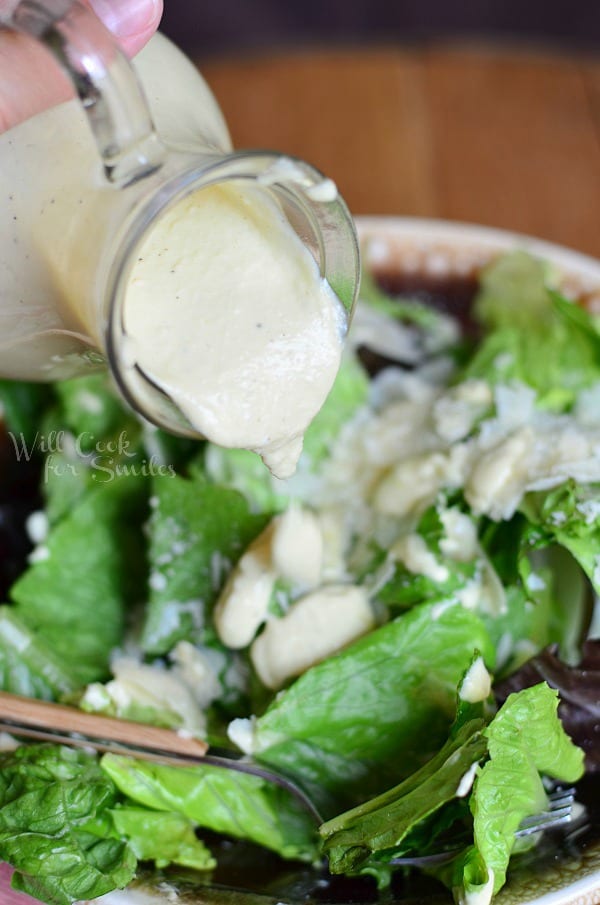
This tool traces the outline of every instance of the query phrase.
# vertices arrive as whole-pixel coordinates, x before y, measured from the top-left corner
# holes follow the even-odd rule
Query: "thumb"
[[[130,56],[136,53],[147,41],[159,25],[163,7],[163,0],[88,0],[89,4],[95,13],[115,36],[123,48]]]
[[[68,99],[72,94],[72,87],[57,65],[48,59],[47,51],[30,38],[0,28],[0,133],[47,108]],[[163,0],[86,0],[130,57],[141,49],[150,38],[158,26],[162,12]],[[0,17],[7,14],[15,4],[17,0],[0,0]]]

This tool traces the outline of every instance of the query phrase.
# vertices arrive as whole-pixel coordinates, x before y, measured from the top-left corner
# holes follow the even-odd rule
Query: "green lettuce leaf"
[[[515,844],[515,833],[524,818],[543,810],[547,800],[540,773],[570,784],[583,775],[583,752],[575,746],[565,732],[557,715],[558,693],[544,682],[509,696],[484,733],[487,739],[490,758],[475,780],[470,805],[473,816],[475,845],[488,871],[493,871],[495,893],[503,886],[511,852]]]
[[[110,818],[114,826],[116,838],[125,839],[138,860],[143,861],[153,861],[157,868],[163,868],[172,863],[202,871],[212,870],[217,863],[203,842],[196,837],[193,823],[181,814],[150,810],[129,805],[124,805],[110,811]]]
[[[14,607],[0,606],[0,689],[22,696],[52,700],[74,692],[78,687],[76,679],[62,659],[56,656],[55,652],[37,632],[33,631],[16,615]]]
[[[142,646],[147,653],[155,655],[166,654],[179,640],[202,641],[208,616],[228,573],[243,551],[265,526],[271,514],[252,514],[243,496],[235,490],[210,484],[199,476],[193,480],[177,477],[160,477],[153,480],[152,511],[148,526],[150,564],[151,568],[149,598],[142,634]]]
[[[126,409],[114,390],[107,373],[101,372],[58,382],[55,387],[59,410],[54,414],[60,429],[70,431],[74,437],[78,437],[80,447],[84,452],[97,451],[98,441],[104,446],[109,439],[116,438],[122,430],[126,433],[125,440],[131,444],[132,440],[138,438],[141,430],[139,422],[130,410]]]
[[[529,521],[538,530],[531,533],[528,540],[530,548],[537,548],[555,542],[567,549],[579,564],[591,582],[596,593],[600,593],[600,486],[596,484],[583,484],[570,480],[550,491],[528,494],[520,507]]]
[[[582,308],[547,289],[548,276],[546,264],[523,252],[515,252],[502,257],[483,272],[481,290],[475,302],[475,313],[487,331],[461,377],[485,379],[492,383],[524,382],[535,388],[539,395],[539,405],[558,410],[564,410],[571,406],[580,390],[600,380],[600,336],[590,315]]]
[[[390,578],[376,592],[374,598],[392,609],[404,609],[425,601],[449,597],[465,588],[466,585],[480,574],[482,566],[480,557],[460,561],[445,554],[442,549],[442,542],[446,536],[439,505],[435,505],[428,508],[420,518],[415,531],[423,540],[439,566],[440,579],[436,580],[427,575],[413,573],[400,561],[395,562]]]
[[[394,788],[323,824],[319,830],[331,872],[351,874],[358,872],[367,864],[375,853],[386,861],[414,850],[409,840],[411,831],[445,805],[455,800],[461,780],[471,767],[483,759],[487,752],[487,743],[482,731],[486,723],[480,719],[466,722],[423,767]],[[423,842],[422,833],[418,841]]]
[[[118,793],[113,783],[100,769],[95,758],[83,752],[55,746],[30,746],[0,756],[0,858],[16,868],[12,886],[52,905],[69,905],[73,902],[97,897],[116,888],[124,888],[135,875],[136,857],[122,839],[98,837],[92,823],[117,803]]]
[[[424,331],[439,332],[440,326],[448,320],[448,316],[431,305],[418,299],[404,296],[391,296],[379,287],[373,276],[368,273],[364,273],[361,280],[360,303],[365,304],[385,316],[412,324]]]
[[[94,487],[73,510],[52,529],[45,544],[43,557],[34,562],[11,588],[11,596],[16,605],[16,615],[34,632],[39,634],[81,685],[107,676],[110,651],[121,642],[128,605],[141,593],[140,569],[144,567],[141,527],[146,509],[147,483],[142,477],[122,477]]]
[[[343,651],[310,669],[275,699],[263,715],[252,722],[252,748],[256,759],[293,777],[309,791],[327,817],[389,787],[415,770],[437,751],[445,739],[455,714],[456,686],[469,665],[475,648],[482,652],[488,664],[493,665],[493,650],[480,618],[456,604],[446,601],[440,606],[432,602],[417,607],[355,642]]]
[[[13,433],[18,439],[20,448],[23,441],[29,449],[36,444],[40,429],[40,420],[45,409],[52,399],[53,391],[48,385],[39,383],[15,381],[0,379],[0,406],[3,413],[3,419],[9,431]]]
[[[314,470],[327,456],[343,425],[349,421],[360,407],[366,403],[369,391],[369,376],[356,357],[349,353],[344,356],[334,384],[323,406],[308,428],[304,437],[303,452],[304,460],[310,470]]]
[[[313,861],[317,854],[317,837],[314,819],[286,790],[258,776],[214,766],[173,767],[107,754],[102,758],[101,767],[124,794],[134,801],[154,810],[172,812],[182,815],[198,826],[236,838],[247,839],[274,851],[285,858]]]
[[[246,498],[252,512],[279,512],[286,508],[288,500],[284,484],[273,477],[257,454],[248,450],[236,449],[228,449],[207,443],[204,460],[207,475],[212,482],[236,490]]]

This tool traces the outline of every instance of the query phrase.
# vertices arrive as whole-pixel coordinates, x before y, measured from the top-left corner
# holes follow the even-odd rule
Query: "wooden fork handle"
[[[116,743],[134,748],[198,758],[206,753],[208,746],[203,740],[181,736],[175,731],[126,720],[94,714],[86,713],[76,708],[11,694],[6,692],[0,692],[0,720],[14,725],[17,736],[19,726],[35,729],[80,735],[90,739]]]

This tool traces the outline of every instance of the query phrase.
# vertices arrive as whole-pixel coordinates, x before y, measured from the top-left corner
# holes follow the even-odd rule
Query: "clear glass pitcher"
[[[0,283],[0,376],[33,380],[52,380],[75,375],[108,364],[126,400],[150,421],[178,433],[197,433],[169,396],[137,369],[128,366],[123,317],[124,288],[145,236],[158,218],[195,190],[219,183],[258,184],[271,194],[345,308],[349,321],[357,292],[359,273],[358,250],[352,219],[332,183],[304,162],[261,151],[233,152],[225,123],[216,101],[193,64],[160,34],[130,64],[105,28],[90,10],[74,0],[21,0],[4,26],[41,40],[71,78],[79,97],[35,116],[0,136],[0,183],[3,195],[0,210],[0,240],[2,276]]]

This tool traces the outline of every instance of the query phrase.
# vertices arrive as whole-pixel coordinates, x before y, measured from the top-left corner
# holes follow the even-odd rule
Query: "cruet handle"
[[[27,34],[40,41],[53,55],[72,81],[84,109],[102,161],[107,180],[118,187],[129,184],[157,170],[163,162],[166,152],[155,131],[146,100],[134,70],[108,30],[92,11],[77,0],[20,0],[1,24],[13,30]]]

